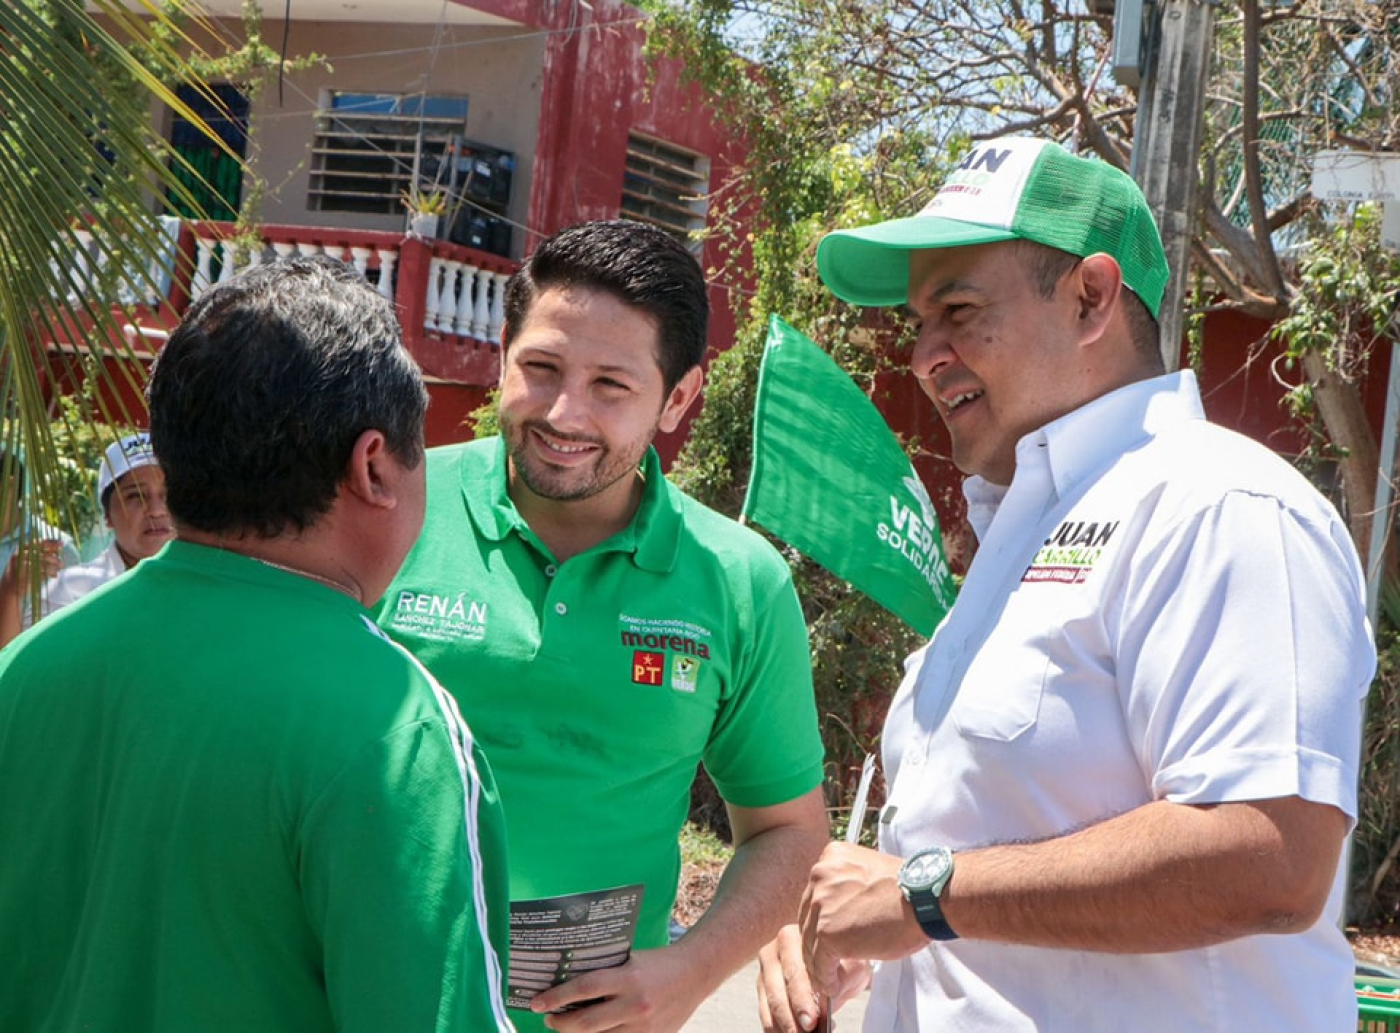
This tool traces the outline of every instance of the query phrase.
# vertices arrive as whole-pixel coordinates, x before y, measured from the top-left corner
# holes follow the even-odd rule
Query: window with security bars
[[[621,207],[622,217],[653,224],[669,231],[695,252],[701,244],[692,234],[704,228],[708,187],[709,163],[703,156],[633,132],[629,135]]]
[[[468,101],[465,97],[434,95],[332,91],[316,116],[316,134],[313,142],[308,203],[309,210],[389,214],[403,213],[402,194],[409,189],[446,189],[445,166],[465,131]]]

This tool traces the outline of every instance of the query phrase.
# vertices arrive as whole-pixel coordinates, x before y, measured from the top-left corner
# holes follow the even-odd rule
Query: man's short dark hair
[[[323,256],[290,258],[256,266],[210,289],[193,304],[159,355],[148,386],[151,442],[166,476],[168,508],[178,522],[207,533],[249,533],[267,537],[312,526],[331,507],[357,439],[368,429],[383,431],[390,453],[411,468],[421,461],[427,395],[419,370],[401,342],[401,330],[393,308],[356,271]]]
[[[1031,278],[1033,285],[1044,298],[1051,299],[1061,279],[1082,260],[1080,256],[1032,241],[1016,240],[1015,249]],[[1140,356],[1152,369],[1164,370],[1160,344],[1160,325],[1136,293],[1125,287],[1122,292],[1124,309],[1133,343]]]
[[[626,220],[587,222],[569,227],[544,240],[508,282],[505,289],[505,320],[509,330],[517,333],[526,322],[531,305],[540,293],[555,288],[581,288],[604,292],[649,315],[657,324],[660,349],[658,360],[668,393],[689,370],[700,364],[706,349],[709,309],[704,273],[694,256],[675,238],[657,226]]]

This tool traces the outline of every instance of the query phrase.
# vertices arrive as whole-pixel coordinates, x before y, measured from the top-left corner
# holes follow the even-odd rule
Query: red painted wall
[[[581,221],[616,217],[620,209],[628,136],[633,130],[709,157],[711,187],[724,182],[731,163],[742,158],[742,149],[709,114],[702,91],[682,83],[679,64],[668,61],[651,66],[641,53],[644,38],[639,11],[615,0],[594,0],[590,8],[573,2],[558,5],[548,27],[554,31],[545,58],[539,135],[530,206],[530,225],[544,235]],[[731,346],[736,321],[728,287],[711,281],[710,357]],[[689,418],[674,432],[656,440],[664,462],[669,464],[689,434]],[[714,243],[709,241],[700,257],[707,271],[722,265]],[[526,253],[539,241],[527,240]]]
[[[1286,455],[1297,455],[1306,445],[1302,427],[1291,421],[1282,402],[1287,389],[1276,377],[1295,385],[1301,378],[1299,372],[1285,369],[1282,346],[1267,340],[1269,323],[1235,313],[1223,312],[1209,314],[1205,327],[1205,343],[1196,369],[1208,418],[1232,428]],[[1191,361],[1184,350],[1180,360],[1184,367]]]

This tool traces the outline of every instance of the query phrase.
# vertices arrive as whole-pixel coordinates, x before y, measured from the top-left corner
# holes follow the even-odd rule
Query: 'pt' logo
[[[632,670],[632,681],[636,684],[659,686],[663,684],[664,664],[664,654],[644,651],[637,651],[633,653]]]

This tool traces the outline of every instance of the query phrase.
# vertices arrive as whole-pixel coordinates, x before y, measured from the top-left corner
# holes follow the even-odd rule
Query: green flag
[[[953,602],[954,592],[937,517],[927,492],[905,452],[873,403],[828,354],[777,316],[772,316],[758,384],[754,423],[753,466],[742,514],[860,590],[925,636],[931,633]]]

